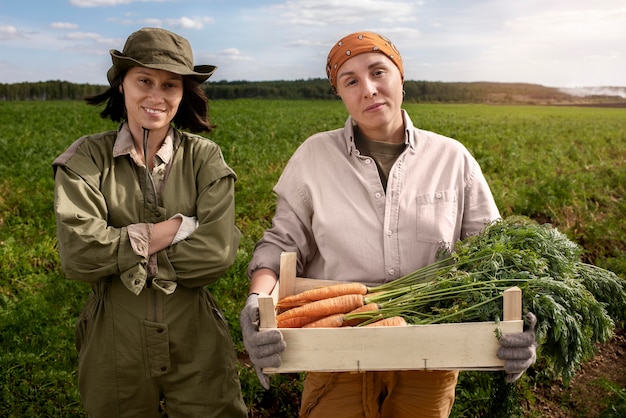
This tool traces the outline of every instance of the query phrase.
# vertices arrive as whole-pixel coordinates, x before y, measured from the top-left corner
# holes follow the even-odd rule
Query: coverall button
[[[158,328],[157,331],[159,333],[161,333],[165,330],[162,328]]]
[[[137,278],[134,282],[135,285],[139,285],[140,284],[140,280],[138,279]]]
[[[167,366],[161,366],[161,371],[166,371],[167,370]]]

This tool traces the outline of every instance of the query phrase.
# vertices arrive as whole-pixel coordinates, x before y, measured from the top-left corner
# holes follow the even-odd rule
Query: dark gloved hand
[[[259,312],[258,295],[252,294],[247,297],[245,306],[240,316],[240,323],[242,331],[244,345],[255,368],[259,381],[266,390],[270,388],[269,377],[263,373],[262,369],[268,367],[279,367],[281,363],[281,359],[279,354],[285,350],[286,345],[281,332],[277,329],[259,331]]]
[[[506,382],[511,383],[516,381],[536,361],[536,353],[535,330],[537,319],[533,313],[529,312],[526,315],[527,322],[524,326],[524,331],[520,333],[515,333],[505,334],[499,339],[500,347],[497,352],[498,358],[505,361],[504,366],[506,374]]]

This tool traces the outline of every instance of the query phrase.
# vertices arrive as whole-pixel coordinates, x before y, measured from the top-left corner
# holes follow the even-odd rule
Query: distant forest
[[[572,95],[555,88],[535,84],[519,83],[472,82],[439,82],[406,80],[404,86],[406,102],[419,103],[476,103],[499,104],[575,105],[601,105],[626,107],[626,99],[619,96],[598,95],[581,97]],[[262,99],[338,100],[326,79],[319,78],[305,80],[283,81],[227,81],[207,82],[203,86],[211,100]],[[80,84],[57,80],[53,81],[4,84],[0,83],[0,100],[81,100],[86,96],[95,95],[105,90],[108,86],[88,84]]]

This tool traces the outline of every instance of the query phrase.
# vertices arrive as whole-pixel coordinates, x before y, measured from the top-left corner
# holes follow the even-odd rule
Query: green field
[[[75,384],[76,366],[73,324],[89,291],[88,286],[62,278],[56,247],[51,160],[81,135],[116,128],[116,124],[99,119],[98,110],[77,101],[58,102],[0,102],[0,342],[0,417],[83,417]],[[481,164],[503,215],[521,214],[556,226],[583,247],[586,261],[611,270],[626,278],[626,152],[626,110],[565,107],[407,104],[406,108],[416,125],[463,141]],[[347,115],[340,101],[292,101],[240,100],[210,102],[210,115],[217,128],[209,137],[221,145],[226,161],[237,171],[237,224],[244,234],[235,265],[213,288],[230,324],[238,352],[245,357],[237,318],[248,290],[245,270],[256,240],[271,222],[274,206],[272,187],[293,150],[308,136],[318,131],[342,127]],[[300,381],[300,375],[273,376],[271,391],[262,391],[251,368],[242,362],[240,370],[244,397],[254,416],[295,417]],[[465,373],[460,380],[453,416],[479,416],[495,409],[491,395],[497,382],[496,374]],[[524,376],[507,395],[532,399],[533,381],[551,379],[539,361],[534,372]]]

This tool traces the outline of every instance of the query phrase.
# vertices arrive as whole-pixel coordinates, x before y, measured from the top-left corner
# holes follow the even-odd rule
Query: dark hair
[[[177,128],[184,129],[194,133],[209,132],[216,127],[210,121],[208,113],[208,98],[200,83],[191,77],[187,76],[183,76],[183,96],[177,112],[172,121]],[[105,103],[105,107],[99,115],[103,118],[108,118],[116,122],[120,122],[127,119],[124,97],[120,90],[120,86],[125,75],[125,73],[112,82],[111,86],[102,93],[84,98],[87,104],[96,106]]]

